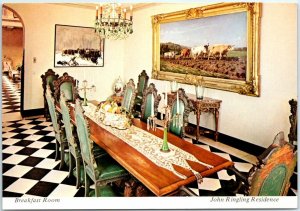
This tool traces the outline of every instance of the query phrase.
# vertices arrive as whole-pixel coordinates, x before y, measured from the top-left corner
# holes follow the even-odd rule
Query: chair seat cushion
[[[106,185],[104,186],[102,186],[98,188],[98,196],[105,197],[107,197],[116,196],[116,195],[111,187],[112,186]],[[95,194],[95,190],[93,190],[89,192],[89,197],[93,197],[97,196]]]
[[[105,156],[100,158],[98,158],[96,159],[97,167],[95,170],[95,179],[98,180],[104,180],[111,179],[115,178],[120,177],[127,174],[127,171],[114,160],[108,155]],[[92,170],[89,166],[86,166],[87,173],[90,175],[93,175]]]

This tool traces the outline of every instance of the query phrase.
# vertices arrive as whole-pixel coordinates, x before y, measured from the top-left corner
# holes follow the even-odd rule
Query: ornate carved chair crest
[[[60,75],[56,74],[55,73],[52,69],[48,69],[43,75],[41,75],[43,91],[44,103],[44,115],[46,119],[50,119],[50,116],[46,99],[46,91],[48,83],[50,85],[50,89],[52,94],[54,93],[54,83],[53,83],[59,76]]]
[[[188,124],[188,120],[189,114],[192,110],[193,107],[191,102],[185,92],[184,89],[180,88],[178,90],[179,107],[179,111],[177,111],[177,99],[176,95],[173,95],[169,96],[168,101],[168,105],[170,106],[171,110],[171,116],[175,115],[176,113],[180,114],[180,121],[183,123],[181,124],[176,124],[174,121],[170,122],[169,127],[169,131],[179,136],[183,137],[185,134],[185,128]]]
[[[136,92],[135,85],[133,79],[130,79],[128,83],[124,86],[124,95],[123,99],[121,103],[121,106],[125,108],[127,111],[131,113],[133,108],[134,102],[136,96]]]
[[[55,81],[54,82],[55,92],[54,94],[56,102],[59,102],[60,98],[60,93],[63,92],[64,92],[65,97],[68,102],[72,102],[74,103],[76,98],[78,97],[78,94],[76,86],[76,81],[73,77],[68,75],[69,74],[65,72],[64,74]]]
[[[154,97],[154,115],[156,116],[158,112],[158,106],[161,99],[161,96],[157,94],[157,90],[154,83],[150,83],[149,87],[147,87],[143,94],[143,101],[141,109],[141,118],[143,121],[147,121],[148,118],[151,114],[151,105],[152,93]]]

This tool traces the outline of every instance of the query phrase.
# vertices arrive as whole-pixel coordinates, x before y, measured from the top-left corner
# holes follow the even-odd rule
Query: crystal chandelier
[[[109,4],[100,5],[100,9],[97,5],[96,9],[95,32],[98,33],[101,38],[112,39],[124,39],[128,37],[129,35],[133,33],[133,27],[132,29],[133,24],[132,19],[133,19],[132,12],[132,6],[130,6],[130,16],[128,20],[126,17],[126,8],[122,9],[121,4],[111,3]]]

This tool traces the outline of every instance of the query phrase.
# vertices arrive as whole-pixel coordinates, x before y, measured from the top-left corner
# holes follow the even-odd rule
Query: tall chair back
[[[73,77],[68,75],[69,74],[65,72],[64,74],[55,81],[54,80],[55,92],[55,98],[56,102],[59,102],[60,100],[60,96],[61,92],[63,92],[67,101],[69,102],[73,102],[74,103],[78,95],[76,88],[76,81]]]
[[[66,101],[68,100],[65,97],[64,92],[61,92],[60,99],[60,106],[62,113],[62,119],[63,121],[66,134],[66,137],[69,143],[73,148],[77,148],[78,146],[76,141],[75,140],[73,132],[74,128],[74,125],[72,124],[71,123],[70,111]]]
[[[83,183],[83,180],[81,172],[81,154],[77,138],[76,130],[75,126],[71,123],[70,111],[65,98],[64,92],[61,92],[60,99],[60,106],[62,114],[62,117],[64,125],[66,136],[68,142],[69,148],[69,158],[70,156],[69,163],[69,177],[72,175],[74,166],[73,158],[74,158],[76,166],[76,187],[79,188],[80,186],[81,180]]]
[[[141,114],[141,107],[143,100],[143,94],[148,85],[148,82],[149,78],[145,70],[144,70],[139,74],[138,78],[137,89],[137,95],[134,102],[133,110],[133,114],[135,117],[139,117]]]
[[[60,153],[61,157],[61,161],[60,168],[62,168],[64,164],[64,158],[65,160],[64,153],[65,147],[67,146],[67,142],[65,136],[65,132],[66,131],[62,130],[61,119],[61,115],[56,112],[55,104],[54,99],[51,92],[50,85],[47,85],[46,94],[46,98],[50,115],[55,134],[56,142],[56,161],[58,157],[59,147],[61,148]]]
[[[188,125],[188,121],[189,113],[191,112],[192,108],[191,102],[189,101],[188,97],[185,92],[184,89],[180,88],[179,90],[178,88],[178,99],[179,101],[177,109],[177,95],[173,95],[172,100],[170,97],[168,101],[170,108],[171,106],[171,117],[172,117],[177,114],[179,114],[179,123],[175,121],[174,120],[170,122],[169,127],[169,131],[178,136],[183,137],[185,133],[184,128]]]
[[[138,77],[137,90],[137,98],[138,98],[142,99],[143,95],[144,92],[148,85],[149,76],[147,74],[145,70],[143,70]]]
[[[157,89],[155,88],[155,84],[151,83],[146,89],[144,92],[143,97],[143,101],[141,109],[141,120],[146,121],[147,121],[148,117],[151,116],[151,110],[154,109],[154,115],[156,116],[158,112],[158,106],[161,99],[161,96],[157,94]],[[153,102],[154,108],[152,108],[152,107],[152,99],[154,100],[154,104]],[[153,98],[152,96],[153,94]]]
[[[134,102],[136,96],[136,92],[135,85],[133,79],[130,79],[128,83],[124,86],[124,94],[123,99],[121,103],[121,106],[125,108],[127,111],[131,113],[133,108]]]
[[[52,95],[53,95],[54,91],[54,82],[59,76],[60,75],[56,74],[55,73],[52,69],[48,69],[43,75],[41,75],[43,91],[44,103],[44,115],[46,119],[50,119],[50,116],[47,103],[46,96],[46,94],[47,84],[48,86],[49,84]]]
[[[81,105],[80,99],[76,99],[75,110],[75,117],[77,129],[77,133],[80,144],[81,153],[83,161],[84,162],[86,167],[86,171],[90,171],[89,172],[94,175],[98,173],[94,171],[97,169],[97,163],[96,163],[93,151],[94,151],[93,146],[93,142],[90,138],[90,134],[89,125],[85,117],[84,116],[84,111]]]

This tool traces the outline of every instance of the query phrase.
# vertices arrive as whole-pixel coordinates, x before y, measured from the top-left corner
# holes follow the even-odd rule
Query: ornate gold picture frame
[[[192,84],[197,84],[202,83],[205,87],[235,92],[246,95],[253,96],[259,96],[259,43],[261,3],[221,3],[164,14],[152,16],[153,36],[153,63],[152,78],[162,80],[176,81],[181,83]]]

